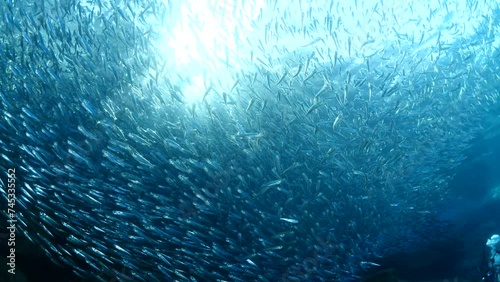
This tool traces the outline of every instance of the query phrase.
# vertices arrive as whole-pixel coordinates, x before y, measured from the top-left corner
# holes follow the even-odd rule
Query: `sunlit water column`
[[[164,36],[158,44],[163,50],[163,54],[169,66],[177,75],[170,74],[173,83],[182,86],[184,98],[187,103],[200,102],[206,94],[206,90],[211,87],[224,90],[230,87],[241,68],[241,58],[250,54],[249,38],[252,34],[253,30],[252,22],[256,20],[264,6],[262,0],[242,1],[223,0],[197,1],[184,1],[176,9],[179,14],[173,13],[174,22],[166,28]],[[206,98],[212,99],[217,93],[208,93]]]
[[[384,50],[404,51],[398,43],[411,41],[419,47],[413,46],[411,52],[415,55],[419,52],[434,52],[433,57],[439,56],[439,49],[431,47],[440,46],[447,48],[459,38],[465,38],[477,33],[478,24],[488,17],[492,3],[488,1],[480,1],[474,2],[462,0],[437,2],[439,1],[274,1],[255,0],[245,1],[215,0],[195,1],[182,1],[173,11],[172,16],[173,21],[166,28],[164,36],[159,45],[172,71],[170,75],[172,82],[182,86],[186,102],[198,102],[205,98],[211,99],[230,89],[240,72],[256,70],[255,65],[262,66],[255,58],[265,61],[270,58],[275,59],[290,56],[285,52],[297,52],[314,53],[320,62],[325,62],[338,56],[342,61],[363,64],[366,59]],[[206,93],[209,88],[219,90],[212,93]],[[492,44],[498,46],[499,39]]]

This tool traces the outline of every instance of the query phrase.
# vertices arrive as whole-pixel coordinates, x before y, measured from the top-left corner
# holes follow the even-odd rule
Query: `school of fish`
[[[257,16],[213,40],[234,41],[238,49],[220,47],[221,55],[202,54],[202,88],[189,88],[193,83],[189,68],[177,69],[172,56],[161,54],[159,30],[175,26],[175,16],[183,1],[65,0],[23,1],[7,0],[0,4],[0,167],[1,203],[6,202],[6,169],[16,168],[17,197],[16,208],[19,231],[38,245],[58,264],[69,266],[82,278],[103,281],[355,281],[367,270],[381,266],[375,261],[391,252],[386,234],[396,237],[424,229],[427,235],[438,234],[428,223],[436,220],[440,205],[449,195],[448,182],[465,157],[464,151],[499,118],[500,72],[500,7],[495,1],[422,1],[427,13],[414,10],[411,4],[401,8],[412,16],[402,17],[384,1],[355,1],[347,8],[334,1],[265,1]],[[200,100],[192,104],[187,101],[188,91],[201,91]],[[220,4],[213,4],[220,17],[241,18],[221,9]],[[412,34],[407,28],[415,24],[426,31]],[[467,20],[453,14],[463,9],[471,16]],[[191,18],[193,34],[202,27]],[[364,31],[361,22],[371,22],[373,27]],[[429,23],[440,18],[438,27]]]

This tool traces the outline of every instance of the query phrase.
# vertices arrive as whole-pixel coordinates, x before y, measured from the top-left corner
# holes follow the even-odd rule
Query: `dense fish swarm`
[[[73,267],[78,276],[103,280],[114,278],[120,281],[341,281],[356,280],[360,271],[378,266],[373,260],[390,252],[387,236],[401,237],[418,229],[436,233],[427,224],[436,220],[439,203],[446,200],[452,170],[464,160],[464,151],[498,113],[499,85],[499,4],[476,1],[449,1],[441,6],[424,5],[426,14],[411,10],[412,18],[399,18],[382,1],[369,9],[361,0],[347,10],[333,1],[292,1],[287,8],[269,0],[256,19],[216,40],[234,38],[240,49],[228,49],[225,56],[207,57],[203,72],[208,81],[201,90],[190,89],[191,76],[159,51],[159,30],[173,26],[175,12],[179,7],[167,1],[6,1],[0,4],[0,128],[2,204],[7,198],[5,184],[7,168],[16,168],[17,198],[16,207],[19,230],[41,246],[55,262]],[[359,33],[359,26],[343,23],[354,16],[358,21],[372,21],[376,28]],[[187,91],[202,91],[202,99],[194,103],[187,102]],[[468,21],[452,14],[461,7],[472,15]],[[242,40],[236,35],[251,27],[255,36]],[[411,25],[424,27],[425,32],[411,34],[404,29]],[[293,38],[306,38],[308,43],[291,49]],[[434,17],[441,17],[439,27],[429,24]]]

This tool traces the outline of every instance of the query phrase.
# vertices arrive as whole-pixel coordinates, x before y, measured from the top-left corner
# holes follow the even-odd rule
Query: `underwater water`
[[[5,223],[0,249],[6,253],[2,279],[44,280],[85,281],[367,281],[382,272],[393,278],[409,281],[462,279],[472,281],[481,277],[481,260],[486,240],[499,230],[500,169],[498,163],[500,149],[499,4],[495,1],[256,1],[73,1],[6,1],[0,5],[0,176],[2,217]]]

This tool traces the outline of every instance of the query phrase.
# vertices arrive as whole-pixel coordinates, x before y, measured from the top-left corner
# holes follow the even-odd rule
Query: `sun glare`
[[[356,62],[364,62],[364,58],[372,56],[382,49],[390,42],[394,43],[394,48],[402,48],[396,44],[400,41],[419,43],[420,49],[414,47],[414,53],[437,45],[447,48],[455,41],[457,32],[464,36],[475,33],[479,25],[484,19],[477,15],[482,13],[483,4],[479,3],[472,12],[465,1],[448,1],[444,7],[436,1],[360,1],[336,2],[330,7],[330,1],[290,1],[285,7],[279,3],[267,8],[263,0],[214,0],[202,1],[189,0],[181,2],[175,18],[165,33],[161,46],[170,68],[191,79],[182,87],[190,89],[189,93],[184,93],[185,100],[189,102],[200,102],[209,84],[224,92],[226,85],[233,85],[235,73],[248,64],[251,52],[253,57],[262,59],[268,57],[278,58],[285,56],[280,50],[286,49],[290,51],[303,49],[310,53],[327,50],[344,58],[349,58]],[[334,23],[320,22],[316,23],[312,22],[315,14],[318,19],[333,17],[338,18]],[[500,39],[496,39],[493,45],[498,46]],[[204,83],[193,83],[199,81],[202,76]],[[308,30],[307,34],[301,31],[305,28]],[[322,57],[325,61],[333,57]],[[432,52],[440,52],[435,47]],[[317,24],[315,28],[310,27]]]

